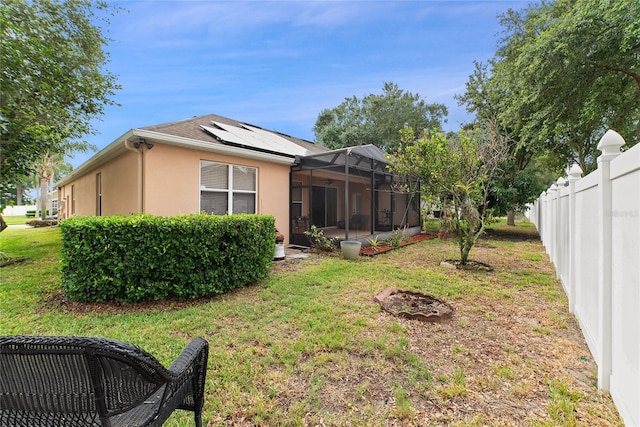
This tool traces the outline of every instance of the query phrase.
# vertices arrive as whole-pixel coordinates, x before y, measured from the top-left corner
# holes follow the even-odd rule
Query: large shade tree
[[[529,144],[523,143],[516,130],[500,120],[500,113],[505,103],[509,102],[509,84],[490,74],[489,65],[476,62],[474,71],[469,78],[466,84],[466,90],[463,94],[456,96],[459,103],[466,106],[467,111],[475,115],[476,122],[469,127],[482,123],[489,124],[491,128],[504,139],[506,151],[505,156],[500,166],[501,173],[495,176],[490,186],[490,205],[496,215],[507,215],[507,225],[515,225],[515,214],[523,212],[527,204],[532,202],[547,187],[546,176],[539,171],[537,160],[541,153],[542,148]],[[557,175],[551,173],[552,179]]]
[[[354,96],[346,99],[339,105],[332,109],[325,109],[319,115],[313,128],[317,142],[329,148],[334,149],[351,146],[372,144],[377,146],[384,151],[391,152],[397,149],[401,143],[399,132],[406,126],[416,129],[441,129],[442,123],[448,113],[445,105],[436,103],[427,103],[420,95],[402,90],[395,84],[391,82],[385,82],[383,87],[382,94],[370,94],[360,99]]]
[[[631,146],[640,139],[640,4],[637,0],[557,0],[535,3],[520,11],[510,10],[500,17],[504,32],[493,63],[492,78],[500,82],[505,98],[500,110],[500,122],[517,133],[523,144],[542,147],[554,155],[556,167],[561,168],[576,161],[586,173],[595,167],[597,155],[596,144],[607,128],[616,129]]]
[[[91,0],[31,0],[4,0],[0,5],[0,94],[0,185],[16,183],[34,171],[37,160],[47,153],[64,155],[73,150],[87,150],[92,147],[82,139],[84,135],[96,133],[90,121],[104,113],[105,106],[114,104],[111,98],[118,88],[115,76],[104,69],[109,57],[104,49],[108,42],[101,27],[96,24],[101,20],[108,24],[108,16],[117,10],[105,2],[95,2]]]

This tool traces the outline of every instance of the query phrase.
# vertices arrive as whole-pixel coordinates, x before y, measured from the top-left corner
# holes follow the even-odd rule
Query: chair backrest
[[[107,418],[112,415],[122,413],[140,404],[166,381],[166,370],[153,356],[130,344],[104,338],[80,337],[3,336],[0,339],[0,411],[27,414],[34,420],[45,418],[50,421],[57,416],[66,421],[63,425],[75,425],[69,420],[76,419],[78,424],[91,423],[108,425]]]

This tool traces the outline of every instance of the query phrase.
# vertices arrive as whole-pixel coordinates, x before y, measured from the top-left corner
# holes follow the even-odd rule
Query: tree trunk
[[[507,225],[510,226],[515,226],[515,212],[512,210],[508,210],[507,213]]]
[[[473,233],[471,230],[467,230],[462,232],[462,236],[460,238],[460,265],[466,265],[468,260],[469,254],[475,242],[475,236],[469,233]]]
[[[4,220],[1,214],[0,215],[0,232],[1,232],[8,227],[8,226]]]
[[[22,204],[22,197],[24,190],[22,185],[20,184],[19,183],[16,187],[16,204],[17,206],[21,206]]]
[[[39,218],[44,220],[46,217],[47,198],[48,194],[48,178],[44,177],[40,177],[41,181],[40,197],[38,205],[40,212]]]
[[[466,245],[465,245],[461,247],[461,257],[460,264],[462,265],[466,265],[468,260],[469,253],[471,249],[471,247],[469,247]]]

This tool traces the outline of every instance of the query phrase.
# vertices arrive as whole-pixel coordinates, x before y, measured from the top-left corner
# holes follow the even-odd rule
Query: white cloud
[[[126,1],[118,3],[130,10],[111,18],[110,36],[115,41],[108,46],[112,59],[109,69],[120,78],[123,89],[116,97],[122,108],[108,108],[103,122],[97,122],[102,134],[87,139],[102,148],[129,129],[210,113],[215,113],[308,139],[313,138],[312,127],[321,110],[337,106],[347,97],[381,93],[384,81],[393,81],[402,89],[419,94],[428,102],[444,102],[450,110],[449,127],[457,126],[468,117],[452,96],[464,92],[464,85],[473,70],[473,60],[485,61],[493,55],[498,28],[497,12],[526,6],[526,1],[451,1],[350,1],[294,2],[176,1]]]

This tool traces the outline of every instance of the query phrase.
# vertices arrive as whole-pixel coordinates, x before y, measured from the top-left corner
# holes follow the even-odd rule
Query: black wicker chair
[[[86,337],[0,336],[0,427],[26,426],[104,426],[108,427],[161,426],[176,408],[194,412],[196,426],[200,427],[204,396],[204,388],[208,355],[208,343],[199,337],[191,341],[167,370],[154,357],[134,345],[110,339]]]

